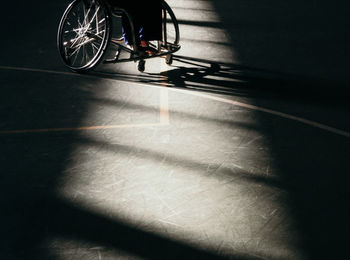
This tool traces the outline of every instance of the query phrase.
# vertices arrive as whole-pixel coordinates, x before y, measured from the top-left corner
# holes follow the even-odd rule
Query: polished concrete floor
[[[52,259],[56,260],[121,259],[349,259],[349,209],[350,113],[346,64],[348,60],[347,37],[342,34],[345,23],[342,3],[326,5],[323,0],[315,6],[299,1],[286,1],[274,4],[257,1],[216,1],[168,0],[180,22],[182,49],[176,54],[173,66],[167,66],[162,58],[147,61],[145,73],[139,73],[134,63],[100,66],[88,74],[71,73],[60,61],[55,44],[57,26],[61,15],[69,1],[41,1],[34,2],[6,3],[6,10],[19,10],[3,14],[1,18],[6,25],[2,32],[0,62],[0,221],[0,259]]]

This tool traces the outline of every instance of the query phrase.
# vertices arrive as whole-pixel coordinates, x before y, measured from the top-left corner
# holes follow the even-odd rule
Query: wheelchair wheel
[[[172,47],[178,45],[180,40],[179,25],[174,13],[168,4],[164,1],[162,1],[163,15],[163,41],[167,48],[167,49],[171,50]]]
[[[91,69],[97,65],[101,61],[109,43],[111,34],[110,30],[111,26],[110,21],[110,16],[108,10],[100,0],[75,0],[67,8],[60,22],[58,32],[57,39],[58,49],[64,64],[74,71],[79,72],[83,72]]]

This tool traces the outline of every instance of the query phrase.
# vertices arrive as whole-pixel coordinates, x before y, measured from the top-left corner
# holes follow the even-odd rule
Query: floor
[[[264,60],[263,51],[271,47],[268,41],[279,33],[274,26],[270,31],[259,30],[267,40],[255,50],[249,48],[251,24],[250,15],[230,17],[231,8],[255,7],[242,1],[169,1],[180,23],[182,49],[175,55],[173,66],[166,65],[163,59],[147,60],[145,73],[138,72],[135,63],[101,65],[89,74],[79,74],[69,71],[60,61],[55,44],[58,21],[69,1],[49,2],[40,0],[34,7],[25,2],[18,10],[18,19],[9,14],[2,17],[10,27],[4,29],[7,36],[1,42],[2,52],[0,62],[0,170],[1,241],[0,259],[206,259],[348,259],[349,223],[348,219],[350,139],[349,100],[345,90],[348,84],[333,79],[340,70],[318,63],[308,70],[312,57],[305,58],[299,66],[283,63],[276,57]],[[235,30],[244,40],[235,43]],[[8,3],[8,8],[14,8],[15,3]],[[253,67],[254,56],[258,61]],[[304,48],[298,46],[295,53]],[[24,34],[15,34],[20,29]]]

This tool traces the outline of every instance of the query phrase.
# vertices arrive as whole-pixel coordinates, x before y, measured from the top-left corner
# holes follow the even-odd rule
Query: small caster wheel
[[[116,62],[118,60],[121,52],[121,49],[120,46],[116,52],[114,60],[115,59]]]
[[[165,57],[166,63],[168,65],[172,65],[173,61],[173,55],[171,54],[166,55],[166,59]]]
[[[140,60],[138,63],[138,69],[140,72],[144,72],[145,70],[145,60]]]

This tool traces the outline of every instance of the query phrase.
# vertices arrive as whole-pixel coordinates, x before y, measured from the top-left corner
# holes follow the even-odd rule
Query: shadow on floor
[[[291,95],[297,104],[318,104],[331,110],[337,107],[344,115],[339,117],[336,113],[330,114],[340,122],[347,121],[346,113],[349,113],[349,93],[348,61],[350,57],[348,45],[350,39],[349,34],[344,34],[350,23],[347,12],[349,4],[345,1],[332,2],[327,0],[314,1],[289,0],[285,1],[264,1],[224,0],[211,2],[232,42],[232,47],[241,65],[279,72],[285,75],[302,75],[302,80],[293,77],[273,85],[273,93],[279,93],[287,83],[287,96]],[[349,207],[347,202],[350,198],[350,194],[347,187],[350,180],[348,163],[350,151],[350,144],[348,138],[322,133],[316,134],[308,129],[298,130],[295,125],[289,124],[272,127],[271,122],[259,114],[259,120],[265,131],[266,136],[270,141],[269,146],[279,165],[279,175],[284,181],[296,187],[289,192],[290,203],[286,206],[290,208],[291,215],[297,223],[298,231],[303,241],[302,245],[307,259],[346,259],[350,257],[347,248],[349,240]],[[347,122],[344,126],[349,127]]]
[[[222,258],[215,254],[114,221],[58,198],[55,191],[65,177],[64,171],[75,144],[81,142],[77,133],[26,135],[0,135],[0,149],[1,181],[0,202],[1,210],[0,259],[56,259],[45,246],[45,239],[55,235],[67,238],[76,238],[83,241],[95,242],[107,247],[125,250],[140,257],[178,259],[185,255],[192,258],[217,259]],[[317,136],[300,131],[295,132],[287,123],[282,130],[261,117],[265,134],[270,137],[270,144],[279,164],[283,181],[292,187],[288,206],[297,223],[303,241],[303,246],[310,259],[348,259],[349,255],[347,251],[349,228],[348,202],[350,197],[348,187],[349,180],[348,171],[349,140],[324,133]],[[329,72],[330,83],[325,84],[323,80],[300,80],[292,76],[270,75],[276,66],[265,66],[272,53],[281,46],[286,46],[279,52],[284,53],[291,45],[285,45],[289,38],[300,39],[300,32],[274,42],[276,48],[263,44],[269,52],[259,51],[258,55],[247,56],[251,47],[256,45],[259,35],[251,34],[249,38],[235,33],[226,15],[230,9],[224,9],[226,1],[215,1],[215,5],[224,19],[223,25],[229,28],[235,40],[243,39],[234,46],[238,50],[243,61],[250,66],[255,60],[263,70],[253,70],[246,66],[218,63],[181,56],[175,57],[178,62],[186,64],[158,75],[107,74],[95,73],[99,77],[110,77],[118,79],[160,85],[164,83],[172,87],[250,97],[289,97],[294,95],[296,99],[304,97],[303,86],[307,87],[307,99],[313,96],[314,91],[318,93],[318,83],[324,84],[319,102],[327,100],[327,93],[336,100],[347,100],[341,88],[332,89],[332,82],[337,82],[337,76],[345,76],[336,68],[346,68],[347,55],[342,56],[338,65]],[[1,72],[0,109],[1,129],[35,128],[45,126],[79,126],[88,111],[87,100],[93,96],[83,85],[92,79],[53,78],[21,75],[15,73]],[[66,5],[56,2],[50,5],[51,9],[47,10],[48,1],[38,1],[34,9],[32,3],[21,1],[21,12],[14,16],[10,11],[5,24],[13,24],[5,29],[8,35],[14,34],[5,41],[6,49],[10,50],[2,61],[10,63],[19,60],[27,64],[51,64],[53,60],[47,59],[47,53],[56,53],[54,41],[57,23],[46,24],[56,7]],[[298,60],[292,57],[304,57],[304,46],[301,51],[289,53],[288,59],[282,55],[275,55],[275,65],[283,59],[285,67],[292,60],[293,68],[286,71],[303,71],[309,67],[307,62],[298,67]],[[327,31],[336,41],[330,46],[335,52],[334,58],[340,56],[338,45],[340,32],[346,31],[340,27],[334,28],[325,17]],[[242,17],[257,18],[252,9],[257,2],[237,1]],[[315,7],[330,5],[334,20],[342,20],[346,8],[334,13],[336,3],[321,1]],[[317,58],[329,45],[323,43],[316,46]],[[15,10],[17,3],[7,1],[3,10]],[[299,10],[295,4],[293,9],[287,8],[292,1],[280,2],[284,10]],[[27,21],[31,21],[31,26],[21,34],[17,33]],[[331,52],[327,53],[323,65],[330,61],[334,64]],[[312,68],[314,75],[320,75],[323,66]],[[315,13],[319,19],[327,9],[317,9]],[[252,257],[239,255],[230,259],[256,259]],[[265,10],[271,6],[263,2],[259,6]],[[27,39],[25,48],[21,48],[23,38]],[[305,16],[311,8],[301,9]],[[258,12],[262,18],[273,16]],[[309,40],[307,50],[314,45]],[[41,42],[43,35],[51,35]],[[314,41],[321,42],[323,36]],[[36,50],[27,55],[29,50]]]
[[[51,245],[47,245],[47,241],[53,238],[74,239],[89,244],[97,244],[110,250],[122,251],[127,255],[132,255],[144,258],[157,259],[181,259],[185,258],[200,259],[219,259],[226,258],[203,248],[198,248],[149,232],[136,228],[115,219],[111,219],[107,217],[82,208],[78,203],[68,202],[57,195],[56,191],[61,188],[62,183],[69,181],[70,176],[65,174],[65,168],[70,162],[71,153],[75,146],[81,142],[78,132],[61,132],[59,133],[38,133],[1,134],[0,138],[1,192],[0,190],[1,224],[1,235],[0,258],[5,260],[20,259],[56,259],[55,250],[69,250],[70,244],[65,248],[58,249]],[[81,78],[53,75],[39,78],[37,73],[26,72],[22,73],[19,81],[17,71],[1,71],[2,75],[1,81],[3,85],[0,97],[1,130],[32,129],[56,127],[78,127],[88,110],[88,100],[94,99],[94,92],[86,88],[86,84],[98,85],[100,80],[95,77]],[[244,255],[230,256],[230,259],[259,259]]]
[[[218,62],[186,56],[174,55],[174,61],[176,65],[171,66],[168,70],[157,73],[146,73],[140,74],[135,71],[135,74],[117,72],[106,69],[93,71],[89,75],[97,76],[99,78],[106,78],[139,83],[164,86],[216,94],[223,94],[238,97],[258,98],[288,100],[294,100],[299,102],[312,103],[331,103],[338,106],[345,104],[345,101],[349,99],[350,95],[347,91],[347,85],[337,81],[279,72],[266,69],[260,69],[229,63]]]

